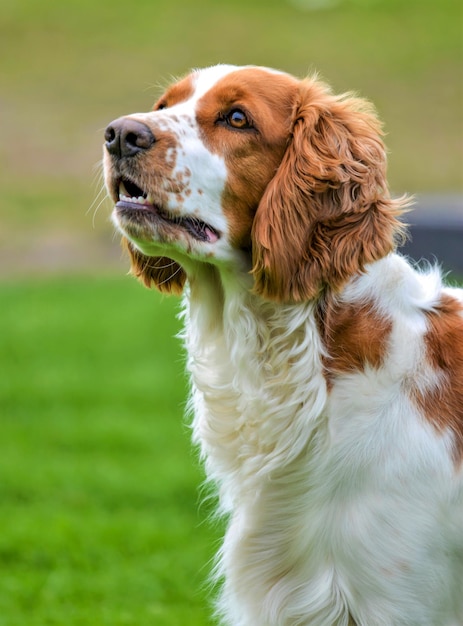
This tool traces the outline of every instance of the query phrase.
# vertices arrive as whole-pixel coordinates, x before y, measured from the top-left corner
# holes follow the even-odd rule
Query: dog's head
[[[254,291],[267,298],[291,303],[315,297],[326,287],[337,289],[365,265],[389,253],[395,247],[395,236],[402,230],[397,217],[406,202],[390,199],[385,178],[386,160],[379,122],[367,102],[349,95],[335,97],[325,85],[314,79],[300,81],[285,73],[258,67],[217,66],[197,71],[170,87],[150,112],[130,115],[113,121],[106,130],[104,163],[107,188],[115,203],[114,222],[123,235],[131,258],[133,272],[146,283],[166,292],[180,292],[190,270],[196,263],[206,262],[253,274]]]

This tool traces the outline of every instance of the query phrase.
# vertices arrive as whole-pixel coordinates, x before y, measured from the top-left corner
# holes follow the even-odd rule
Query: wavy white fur
[[[347,626],[349,619],[366,626],[455,626],[461,623],[462,603],[459,584],[463,580],[461,478],[457,479],[450,454],[452,435],[436,438],[433,428],[423,423],[401,385],[405,377],[414,376],[426,326],[424,312],[431,310],[441,296],[440,274],[434,270],[427,274],[416,274],[400,256],[392,255],[370,266],[362,278],[347,286],[342,298],[355,303],[374,294],[379,308],[395,320],[391,350],[384,368],[345,376],[327,394],[320,357],[323,352],[312,303],[283,306],[265,302],[230,284],[222,308],[213,295],[214,281],[206,281],[186,297],[185,339],[191,376],[194,441],[200,445],[208,477],[219,486],[221,508],[231,517],[220,556],[219,574],[225,579],[220,610],[232,626],[309,624]]]

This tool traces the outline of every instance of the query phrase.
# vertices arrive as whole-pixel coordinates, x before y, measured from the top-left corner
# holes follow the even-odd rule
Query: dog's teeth
[[[142,196],[136,197],[131,197],[123,193],[120,193],[119,197],[120,201],[128,202],[133,204],[133,203],[142,205],[146,205],[149,201]]]

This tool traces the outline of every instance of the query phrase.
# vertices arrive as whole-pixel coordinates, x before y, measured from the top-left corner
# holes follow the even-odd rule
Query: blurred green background
[[[220,62],[269,65],[302,76],[315,70],[339,92],[352,89],[373,101],[386,125],[390,180],[393,193],[461,193],[463,168],[462,6],[460,0],[201,0],[132,0],[2,0],[0,11],[0,443],[0,626],[85,625],[209,625],[207,571],[221,530],[207,521],[211,504],[199,506],[201,475],[182,415],[186,393],[181,348],[173,337],[178,329],[176,302],[146,291],[129,279],[109,222],[111,207],[105,200],[99,167],[103,130],[110,120],[126,113],[148,109],[167,82],[193,68]]]

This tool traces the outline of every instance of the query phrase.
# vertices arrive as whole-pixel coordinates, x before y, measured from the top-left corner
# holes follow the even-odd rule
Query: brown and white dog
[[[316,79],[301,80],[267,68],[218,66],[196,71],[169,88],[150,112],[121,117],[107,127],[104,162],[107,188],[115,204],[114,221],[124,238],[135,276],[165,292],[184,293],[184,336],[191,379],[194,441],[200,446],[208,477],[217,484],[221,510],[229,519],[216,573],[223,583],[218,609],[224,623],[236,626],[406,626],[455,626],[463,624],[463,291],[443,286],[438,268],[420,272],[394,251],[403,229],[398,218],[407,200],[390,198],[386,180],[386,159],[379,122],[369,104],[350,95],[336,96]]]

